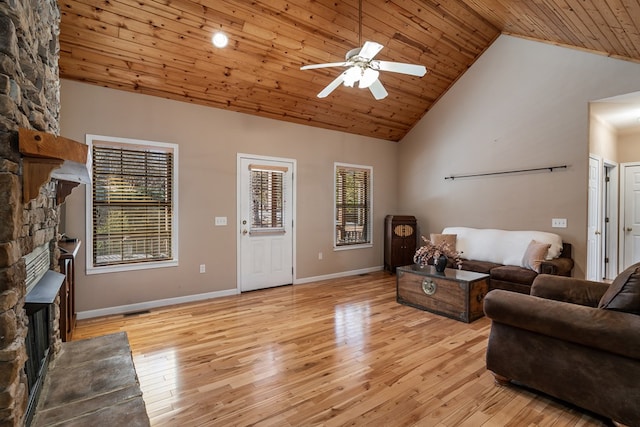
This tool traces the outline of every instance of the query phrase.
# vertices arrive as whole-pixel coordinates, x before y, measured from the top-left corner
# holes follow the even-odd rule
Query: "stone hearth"
[[[64,343],[58,356],[50,367],[42,390],[32,427],[61,425],[96,426],[124,426],[135,427],[149,426],[149,422],[134,366],[126,334],[123,332],[85,340]]]

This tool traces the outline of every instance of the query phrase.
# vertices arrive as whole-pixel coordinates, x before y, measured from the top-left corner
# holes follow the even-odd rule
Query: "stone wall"
[[[22,203],[22,167],[18,147],[18,127],[24,127],[59,135],[59,89],[58,66],[59,47],[58,40],[60,13],[55,0],[0,0],[0,426],[22,426],[28,396],[24,366],[26,358],[25,339],[27,328],[24,309],[25,285],[25,266],[22,257],[38,246],[47,243],[54,249],[58,223],[58,210],[55,199],[55,182],[45,185],[37,199]],[[52,253],[51,266],[56,269],[58,253],[55,249]],[[55,348],[59,348],[59,332],[54,329],[55,341]]]

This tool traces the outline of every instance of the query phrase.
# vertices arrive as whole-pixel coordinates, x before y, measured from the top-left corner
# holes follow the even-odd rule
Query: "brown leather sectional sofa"
[[[489,286],[489,290],[496,289],[500,289],[528,294],[534,281],[539,274],[548,274],[562,276],[570,276],[574,265],[572,257],[572,248],[570,243],[563,243],[563,249],[559,257],[551,260],[546,260],[541,262],[540,273],[530,269],[522,267],[498,264],[490,262],[462,259],[462,264],[461,268],[465,270],[488,274],[490,275]]]

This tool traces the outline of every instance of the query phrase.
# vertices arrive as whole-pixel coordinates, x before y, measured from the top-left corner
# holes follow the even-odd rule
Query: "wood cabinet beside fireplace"
[[[76,322],[75,297],[75,261],[81,242],[78,240],[74,242],[66,242],[60,241],[58,245],[60,249],[60,256],[59,260],[60,272],[65,275],[65,279],[60,291],[60,323],[59,321],[60,334],[62,341],[71,341]]]

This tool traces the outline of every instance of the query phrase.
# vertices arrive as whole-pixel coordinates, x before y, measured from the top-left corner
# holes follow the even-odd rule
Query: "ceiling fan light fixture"
[[[369,68],[368,68],[363,71],[362,76],[359,81],[359,88],[367,88],[371,86],[378,78],[380,73],[376,70]]]
[[[348,87],[354,87],[355,82],[359,81],[362,73],[360,68],[357,66],[352,66],[352,67],[345,71],[344,74],[344,85]]]

